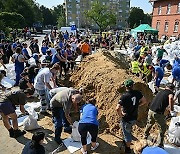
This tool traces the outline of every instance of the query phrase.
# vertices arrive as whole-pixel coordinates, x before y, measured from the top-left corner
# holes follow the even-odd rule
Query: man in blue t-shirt
[[[175,83],[176,91],[178,91],[180,87],[180,66],[179,65],[175,65],[173,68],[172,73],[173,78],[172,83],[176,82]]]
[[[27,49],[27,45],[28,44],[24,43],[21,45],[23,46],[22,53],[26,60],[30,59],[29,53],[28,53]]]
[[[180,59],[177,57],[175,57],[175,59],[173,63],[173,69],[175,66],[179,66],[180,64]]]

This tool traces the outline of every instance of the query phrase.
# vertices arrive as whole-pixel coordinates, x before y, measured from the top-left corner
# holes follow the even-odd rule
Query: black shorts
[[[15,108],[16,110],[15,105],[11,104],[13,103],[7,102],[2,102],[4,103],[0,103],[0,113],[1,111],[4,115],[8,115],[14,113],[15,113]]]

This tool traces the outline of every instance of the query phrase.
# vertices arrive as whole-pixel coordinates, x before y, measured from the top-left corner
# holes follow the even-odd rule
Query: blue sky
[[[143,9],[145,13],[151,13],[152,11],[152,7],[150,3],[149,4],[149,0],[131,0],[131,6],[139,7]],[[59,4],[61,4],[65,1],[63,0],[36,0],[36,2],[37,2],[41,5],[43,5],[49,8],[50,8]]]

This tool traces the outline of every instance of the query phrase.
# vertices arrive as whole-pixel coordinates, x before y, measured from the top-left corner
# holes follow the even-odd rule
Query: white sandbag
[[[155,93],[155,86],[154,81],[152,81],[148,83],[148,85],[152,92]]]
[[[178,113],[180,113],[180,106],[176,105],[174,105],[174,111]]]
[[[169,83],[172,83],[173,77],[171,74],[168,78]]]
[[[15,68],[14,64],[7,64],[5,65],[7,69],[6,69],[2,66],[1,65],[0,70],[5,70],[6,72],[7,77],[12,80],[15,80],[16,75],[15,72]]]
[[[75,59],[76,64],[80,64],[80,63],[82,60],[82,55],[79,55],[76,59],[76,61]]]
[[[36,65],[36,62],[34,58],[32,57],[28,60],[28,64],[32,66],[32,65]]]
[[[41,128],[38,124],[36,119],[31,115],[29,115],[26,119],[25,118],[23,122],[24,130],[29,130],[27,131],[32,130],[33,130]]]
[[[39,116],[38,116],[37,112],[35,112],[34,108],[28,107],[30,108],[26,108],[26,110],[29,114],[30,115],[35,119],[37,120]]]
[[[168,140],[169,142],[178,146],[180,146],[180,116],[178,117],[173,117],[171,120],[171,121],[168,131]]]
[[[15,81],[8,78],[9,77],[5,77],[1,80],[1,84],[5,87],[7,88],[11,88],[15,85]]]
[[[78,130],[79,122],[77,121],[76,120],[73,124],[72,128],[72,132],[71,137],[74,141],[79,142],[81,141],[81,135],[80,135]]]

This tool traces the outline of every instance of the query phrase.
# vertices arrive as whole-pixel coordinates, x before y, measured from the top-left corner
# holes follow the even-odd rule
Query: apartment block
[[[180,25],[179,27],[180,21],[180,0],[150,0],[151,3],[152,1],[153,7],[153,14],[152,23],[152,27],[157,29],[158,31],[159,29],[159,37],[161,37],[163,35],[165,35],[169,37],[172,36],[178,36],[176,35],[180,34]]]
[[[94,1],[97,1],[95,0],[65,0],[66,18],[66,23],[67,25],[76,24],[77,27],[82,28],[90,28],[95,29],[98,27],[93,23],[89,23],[84,14],[84,12],[91,9],[91,6]],[[127,21],[129,16],[130,4],[130,0],[99,0],[100,3],[102,3],[102,5],[105,5],[116,14],[117,17],[116,26],[117,29],[124,29],[128,27]]]

